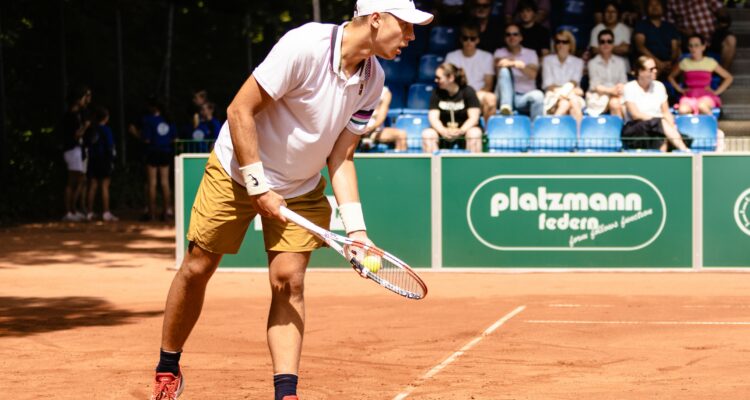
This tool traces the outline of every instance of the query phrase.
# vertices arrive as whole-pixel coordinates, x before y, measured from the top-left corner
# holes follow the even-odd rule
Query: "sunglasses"
[[[556,44],[570,44],[570,40],[563,40],[555,39],[554,42]]]
[[[471,42],[478,40],[478,37],[476,36],[466,36],[462,35],[461,37],[461,41],[473,41]]]
[[[520,36],[520,32],[506,32],[505,35],[506,37],[519,36]]]
[[[658,70],[658,68],[656,67],[653,67],[645,69],[651,72],[659,71]]]
[[[599,40],[599,44],[613,44],[614,42],[614,41],[610,39],[608,40]]]

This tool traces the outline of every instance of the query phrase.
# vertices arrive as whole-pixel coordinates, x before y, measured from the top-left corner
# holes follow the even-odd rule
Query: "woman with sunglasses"
[[[467,85],[466,77],[463,70],[450,63],[443,63],[436,70],[436,77],[437,89],[433,91],[429,106],[428,117],[430,127],[422,131],[423,151],[427,153],[435,152],[440,148],[465,148],[474,153],[482,153],[482,131],[479,126],[480,110],[480,104],[474,89]]]
[[[721,106],[720,94],[727,90],[733,81],[733,76],[714,59],[704,55],[706,45],[703,37],[694,33],[688,39],[689,56],[684,58],[677,64],[668,77],[669,82],[681,95],[678,108],[680,114],[701,114],[712,115],[712,108]],[[716,90],[711,88],[712,73],[718,74],[723,80]],[[686,87],[679,85],[676,79],[682,73]]]
[[[624,97],[626,109],[626,122],[622,132],[623,143],[626,149],[657,149],[663,152],[668,151],[670,145],[674,148],[689,151],[676,127],[674,118],[669,108],[666,89],[662,83],[656,79],[658,69],[653,58],[646,56],[641,56],[636,61],[636,79],[624,85]]]
[[[569,30],[561,30],[554,35],[553,54],[544,57],[542,70],[543,76],[543,88],[545,92],[544,112],[548,115],[572,115],[580,125],[582,118],[582,110],[584,105],[583,94],[580,84],[584,67],[583,60],[575,56],[576,46],[575,38]]]

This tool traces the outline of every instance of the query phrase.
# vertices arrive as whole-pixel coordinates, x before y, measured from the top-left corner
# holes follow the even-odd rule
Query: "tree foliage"
[[[206,89],[220,111],[226,107],[236,91],[281,35],[292,28],[312,20],[312,2],[296,0],[258,1],[254,0],[16,0],[0,3],[0,40],[2,44],[7,117],[5,127],[8,160],[2,160],[8,166],[4,184],[5,189],[0,207],[0,221],[48,218],[61,215],[65,171],[57,128],[65,106],[65,92],[74,85],[87,83],[92,89],[94,103],[110,108],[112,116],[110,123],[120,145],[120,137],[125,143],[127,158],[122,160],[113,178],[113,200],[118,207],[139,207],[142,203],[142,161],[137,142],[118,128],[139,119],[147,96],[156,95],[168,101],[171,114],[177,123],[187,123],[186,109],[193,90]],[[351,17],[354,0],[322,0],[321,5],[322,22],[338,23]],[[118,72],[116,14],[121,15],[124,89],[124,116],[118,112]],[[170,5],[174,5],[173,34],[169,93],[166,92],[165,56],[167,52],[168,16]]]

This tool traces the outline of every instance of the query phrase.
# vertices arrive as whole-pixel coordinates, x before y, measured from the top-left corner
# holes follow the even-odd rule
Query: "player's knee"
[[[206,252],[193,243],[191,243],[186,253],[179,271],[184,278],[188,280],[193,280],[208,281],[215,271],[218,265],[218,260],[214,261]]]
[[[275,296],[290,297],[301,297],[304,292],[304,273],[300,272],[291,272],[287,273],[277,273],[272,276],[272,289]]]

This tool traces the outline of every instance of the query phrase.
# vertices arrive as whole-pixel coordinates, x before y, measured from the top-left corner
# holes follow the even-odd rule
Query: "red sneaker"
[[[176,400],[182,392],[184,388],[183,374],[181,372],[176,376],[171,373],[156,373],[155,380],[151,400]]]
[[[299,398],[295,395],[294,395],[283,396],[282,400],[299,400]]]

